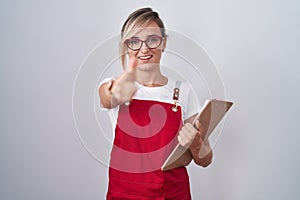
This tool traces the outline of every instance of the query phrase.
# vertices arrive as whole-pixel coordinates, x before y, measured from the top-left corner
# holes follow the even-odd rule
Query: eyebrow
[[[152,34],[150,35],[146,36],[148,37],[155,36],[159,36],[156,34]]]
[[[147,37],[158,36],[157,34],[149,34],[151,35],[147,35]],[[140,37],[134,36],[129,39],[141,39],[139,38]]]

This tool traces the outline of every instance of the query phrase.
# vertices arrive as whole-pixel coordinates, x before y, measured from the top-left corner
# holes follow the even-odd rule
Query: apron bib
[[[120,105],[119,109],[115,134],[114,145],[112,149],[109,171],[109,182],[107,196],[107,200],[172,200],[191,200],[189,182],[189,178],[185,167],[175,169],[162,172],[160,168],[177,143],[178,130],[182,127],[182,123],[181,106],[176,106],[177,110],[174,112],[174,105],[169,103],[147,100],[141,100],[133,99],[129,106]]]

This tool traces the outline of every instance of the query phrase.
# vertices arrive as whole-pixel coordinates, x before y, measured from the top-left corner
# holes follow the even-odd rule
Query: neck
[[[145,65],[139,66],[136,68],[136,81],[142,85],[150,87],[153,87],[162,86],[166,84],[168,80],[167,77],[166,77],[161,73],[159,64],[149,64]]]

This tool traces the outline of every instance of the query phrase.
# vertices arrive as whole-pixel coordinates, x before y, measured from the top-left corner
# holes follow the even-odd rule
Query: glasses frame
[[[151,36],[145,40],[142,40],[138,38],[134,38],[137,40],[141,42],[141,44],[139,48],[138,49],[134,49],[130,48],[128,42],[133,38],[126,39],[125,41],[125,45],[130,49],[134,51],[136,51],[140,50],[143,45],[143,43],[145,43],[147,47],[147,48],[151,49],[155,49],[157,48],[162,44],[163,38],[162,36],[154,35],[155,36]],[[148,46],[147,41],[149,38],[159,38],[160,40],[159,44],[155,47],[152,48]]]

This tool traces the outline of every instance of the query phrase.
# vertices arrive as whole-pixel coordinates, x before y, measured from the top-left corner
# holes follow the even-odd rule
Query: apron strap
[[[179,97],[180,88],[181,84],[181,81],[176,81],[175,84],[174,92],[173,96],[173,100],[176,101],[178,101]]]
[[[172,108],[173,113],[174,112],[177,112],[178,110],[177,105],[178,107],[177,103],[179,99],[179,95],[181,83],[181,81],[176,81],[175,84],[174,92],[173,96],[174,104]]]

